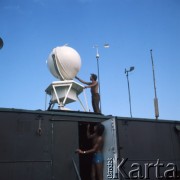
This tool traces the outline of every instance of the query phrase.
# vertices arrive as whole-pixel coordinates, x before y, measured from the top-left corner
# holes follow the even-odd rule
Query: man
[[[100,122],[98,125],[94,126],[94,133],[92,134],[90,134],[90,126],[88,123],[87,130],[87,137],[90,139],[92,139],[92,143],[93,145],[92,149],[84,151],[80,150],[82,149],[77,149],[76,152],[84,155],[93,153],[92,165],[91,176],[92,180],[96,180],[96,176],[98,179],[99,180],[103,180],[103,164],[104,160],[102,152],[104,143],[103,133],[104,131],[104,124],[103,126]]]
[[[80,78],[76,76],[75,78],[77,79],[82,83],[88,85],[83,88],[91,88],[92,100],[92,106],[95,113],[100,113],[99,104],[100,100],[100,96],[98,91],[99,87],[97,80],[97,75],[93,74],[91,74],[90,78],[91,82],[86,82],[81,79]]]

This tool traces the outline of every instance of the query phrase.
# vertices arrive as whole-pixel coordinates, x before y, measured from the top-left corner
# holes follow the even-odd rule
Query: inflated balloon
[[[77,51],[70,47],[66,46],[61,46],[53,49],[48,58],[47,62],[49,69],[52,74],[52,75],[61,80],[71,80],[76,76],[79,71],[81,67],[81,60],[80,56]]]

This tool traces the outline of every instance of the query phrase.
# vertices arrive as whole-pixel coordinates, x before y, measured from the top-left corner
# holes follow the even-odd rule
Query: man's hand
[[[83,151],[80,149],[76,149],[76,151],[74,152],[81,154],[83,154]]]

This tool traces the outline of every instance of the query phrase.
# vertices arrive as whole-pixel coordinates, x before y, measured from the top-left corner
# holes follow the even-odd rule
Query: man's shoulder
[[[98,85],[98,81],[92,81],[92,84],[96,85],[97,83]]]

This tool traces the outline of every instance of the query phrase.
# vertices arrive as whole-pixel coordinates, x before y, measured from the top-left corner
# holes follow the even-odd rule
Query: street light
[[[98,76],[99,88],[100,102],[100,112],[102,112],[101,97],[102,99],[101,94],[100,80],[99,62],[99,57],[100,57],[98,49],[98,45],[94,45],[93,48],[96,48],[96,54],[97,66]],[[104,48],[109,48],[110,47],[108,43],[105,43],[104,46]]]
[[[131,66],[129,70],[126,70],[125,68],[125,72],[127,79],[128,87],[129,99],[130,113],[131,119],[132,117],[132,113],[131,104],[131,100],[130,87],[129,82],[128,73],[134,70],[135,69],[132,65],[132,68]]]
[[[159,115],[158,100],[156,90],[156,83],[155,78],[154,65],[152,53],[152,48],[150,51],[151,57],[152,67],[153,75],[154,89],[155,96],[154,99],[154,105],[155,113],[156,121],[158,119]]]

